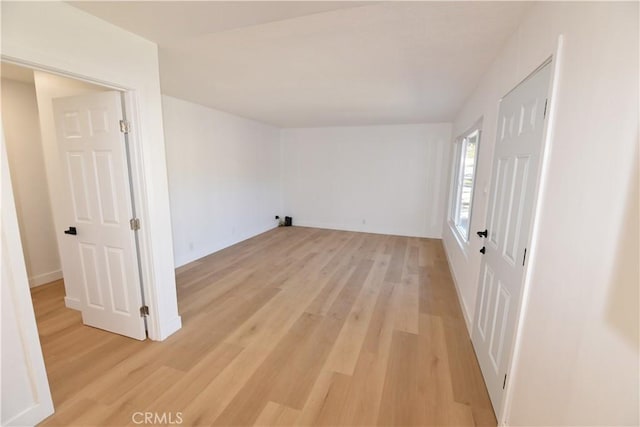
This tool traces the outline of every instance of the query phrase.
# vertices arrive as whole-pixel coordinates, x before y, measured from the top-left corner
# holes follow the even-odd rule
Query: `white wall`
[[[165,138],[171,207],[175,262],[179,266],[277,226],[275,215],[280,214],[280,132],[278,128],[171,97],[163,96]]]
[[[552,100],[550,142],[545,184],[540,193],[541,210],[532,248],[523,318],[514,365],[508,379],[505,421],[512,425],[638,425],[639,380],[638,363],[638,174],[638,3],[579,3],[541,2],[534,5],[455,120],[453,134],[458,135],[483,115],[484,123],[474,204],[472,231],[484,228],[487,196],[481,191],[489,185],[499,99],[551,55],[555,53],[558,36],[562,34],[564,42],[556,98]],[[450,229],[445,226],[444,241],[464,307],[471,320],[474,315],[479,264],[479,239],[473,239],[467,255],[460,249]]]
[[[277,226],[274,215],[292,215],[296,225],[440,238],[446,178],[442,174],[447,163],[450,124],[350,127],[305,129],[281,129],[163,95],[165,134],[176,266],[179,266]]]
[[[61,278],[60,261],[53,222],[42,148],[36,96],[34,84],[12,80],[2,79],[2,119],[4,127],[8,157],[24,255],[30,286],[38,286]]]
[[[149,335],[152,339],[162,340],[180,328],[181,321],[177,308],[170,214],[162,118],[162,110],[159,78],[157,45],[62,2],[2,2],[2,56],[23,63],[33,64],[112,85],[130,91],[128,96],[135,104],[135,109],[128,112],[132,119],[132,152],[137,161],[133,171],[134,194],[142,223],[140,238],[143,285],[151,314],[148,319]]]
[[[282,129],[283,185],[283,213],[292,217],[295,225],[401,235],[439,238],[441,234],[449,146],[451,139],[451,124],[416,124],[407,125]]]
[[[53,405],[50,392],[30,295],[22,248],[7,156],[3,126],[0,126],[0,207],[1,219],[0,227],[1,323],[1,344],[2,354],[0,358],[1,371],[0,392],[1,399],[0,410],[0,425],[5,426],[14,425],[19,426],[34,425],[53,413]]]

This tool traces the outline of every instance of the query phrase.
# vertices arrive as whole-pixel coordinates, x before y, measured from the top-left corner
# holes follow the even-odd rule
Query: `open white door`
[[[120,122],[123,118],[121,94],[115,91],[53,99],[53,105],[61,164],[69,191],[72,216],[69,220],[69,228],[64,231],[66,239],[73,239],[72,251],[60,253],[61,257],[70,257],[72,262],[63,262],[64,266],[72,265],[73,271],[64,271],[65,280],[76,281],[77,289],[82,289],[81,307],[83,323],[140,340],[146,339],[145,325],[141,313],[142,300],[135,234],[130,223],[133,213],[125,133],[121,132]]]
[[[546,115],[547,101],[552,65],[548,64],[541,68],[502,99],[500,106],[493,165],[491,190],[487,220],[487,231],[477,233],[486,239],[480,273],[478,293],[472,339],[481,368],[496,414],[500,414],[517,317],[520,307],[523,282],[536,196]]]

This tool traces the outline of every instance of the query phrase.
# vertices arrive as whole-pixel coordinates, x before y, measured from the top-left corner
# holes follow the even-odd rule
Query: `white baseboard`
[[[56,270],[51,272],[40,274],[29,278],[29,287],[32,288],[46,284],[63,278],[62,270]]]
[[[76,298],[65,297],[64,299],[66,307],[72,309],[80,311],[81,307],[80,304],[80,300]]]
[[[472,334],[472,322],[471,322],[468,308],[462,296],[455,273],[450,260],[447,247],[443,240],[443,246],[447,262],[452,278],[456,292],[458,300],[460,304],[467,329],[469,336],[473,335]]]

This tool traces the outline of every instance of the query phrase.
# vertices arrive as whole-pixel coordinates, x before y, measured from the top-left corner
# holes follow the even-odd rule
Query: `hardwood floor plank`
[[[390,256],[381,254],[374,262],[362,288],[334,345],[331,353],[325,365],[325,369],[349,375],[353,374],[370,322],[377,299],[381,289],[384,276],[389,266]]]
[[[164,393],[154,402],[145,409],[156,412],[175,412],[184,411],[188,404],[192,401],[240,354],[243,349],[240,347],[224,343],[222,343],[203,358],[190,370],[180,379],[164,388]]]
[[[419,364],[419,350],[418,335],[396,330],[393,334],[390,353],[383,391],[382,402],[378,414],[378,425],[417,426],[425,424],[421,414],[422,410],[419,395],[418,370]]]
[[[332,372],[328,372],[329,378],[324,380],[319,384],[318,395],[313,397],[311,406],[303,411],[302,419],[298,420],[298,425],[329,426],[347,425],[342,420],[345,413],[345,404],[348,396],[351,377],[343,374]]]
[[[76,347],[79,356],[69,358],[67,362],[48,372],[49,382],[59,384],[53,397],[55,405],[74,395],[80,389],[104,373],[110,371],[118,364],[134,354],[138,350],[138,346],[122,345],[126,338],[100,331],[103,335],[107,335],[106,339],[100,345],[83,350],[81,346]]]
[[[471,344],[440,240],[293,227],[280,227],[176,269],[179,310],[184,327],[164,342],[141,342],[82,325],[80,313],[65,307],[62,280],[32,290],[35,312],[56,412],[43,425],[136,426],[131,415],[139,411],[155,414],[181,414],[182,425],[315,425],[336,426],[407,425],[434,426],[497,425]]]
[[[495,423],[495,419],[480,370],[470,339],[467,334],[466,325],[462,319],[450,318],[443,319],[449,364],[455,401],[470,406],[475,425],[482,426],[490,426]]]
[[[419,369],[417,377],[421,394],[420,399],[424,402],[422,406],[423,412],[422,416],[424,425],[455,425],[457,417],[459,409],[453,395],[453,389],[443,325],[441,317],[426,315],[420,315],[420,332],[418,339]]]
[[[405,274],[401,282],[396,284],[396,291],[394,296],[395,314],[396,312],[394,327],[398,330],[414,334],[418,334],[419,312],[419,276],[415,274]]]
[[[336,340],[346,321],[358,293],[365,281],[364,272],[371,262],[363,260],[361,265],[350,274],[345,286],[334,303],[323,317],[319,326],[313,333],[309,340],[303,342],[300,349],[290,361],[289,369],[282,371],[274,383],[270,399],[297,409],[302,408],[321,369],[326,369],[326,361],[332,349],[335,345]]]
[[[321,370],[318,374],[308,397],[296,422],[296,425],[309,426],[315,424],[315,420],[318,419],[319,415],[324,409],[328,394],[334,379],[334,373],[332,372]]]
[[[300,411],[272,402],[268,402],[264,409],[254,424],[257,426],[280,426],[284,427],[289,426],[294,426],[296,421],[300,414]]]
[[[310,313],[321,315],[325,315],[335,301],[339,294],[346,284],[349,278],[357,266],[351,265],[344,265],[334,272],[328,282],[321,291],[307,308],[306,311]]]
[[[288,332],[280,341],[277,346],[247,381],[243,387],[215,421],[214,425],[229,425],[240,426],[253,424],[259,416],[272,395],[274,386],[278,381],[280,375],[287,372],[294,372],[291,365],[291,361],[296,358],[296,353],[300,352],[311,337],[321,320],[319,316],[303,313],[297,320]],[[295,380],[296,374],[287,378]]]
[[[64,411],[58,411],[52,416],[43,421],[39,426],[60,426],[83,425],[97,425],[96,420],[106,417],[110,411],[110,407],[88,399],[80,399],[72,402],[72,404],[67,406]]]
[[[353,377],[349,385],[349,392],[341,420],[343,425],[357,425],[368,426],[376,424],[378,412],[380,407],[391,347],[391,341],[394,329],[394,315],[390,301],[394,288],[393,284],[385,282],[379,294],[362,350],[359,357]]]
[[[390,265],[385,276],[385,281],[389,281],[394,283],[398,283],[401,281],[406,253],[407,246],[407,242],[408,238],[404,237],[395,237],[392,252],[392,256]]]
[[[130,387],[127,391],[121,394],[113,404],[123,407],[140,408],[145,410],[163,394],[164,388],[167,384],[173,384],[181,379],[186,373],[176,369],[164,366],[160,366],[154,373],[137,382],[134,386]]]
[[[382,354],[387,352],[390,338],[394,326],[395,316],[393,302],[394,297],[395,285],[389,282],[383,282],[376,302],[363,345],[363,351],[375,354]]]

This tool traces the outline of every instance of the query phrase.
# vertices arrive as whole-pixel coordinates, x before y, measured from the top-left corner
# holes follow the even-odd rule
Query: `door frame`
[[[509,360],[507,364],[507,378],[502,400],[501,412],[496,414],[499,426],[509,425],[508,421],[511,411],[513,383],[513,378],[517,375],[519,358],[524,331],[523,326],[526,315],[532,279],[532,272],[537,261],[537,251],[540,223],[539,219],[543,210],[542,199],[547,187],[547,173],[550,153],[553,142],[553,131],[555,127],[555,120],[558,98],[558,85],[563,59],[563,36],[559,35],[555,50],[530,73],[500,98],[499,102],[518,86],[547,64],[551,64],[551,73],[547,97],[548,101],[547,108],[547,121],[543,128],[538,173],[536,179],[536,191],[533,202],[534,209],[530,233],[527,240],[529,249],[528,254],[529,259],[524,268],[522,288],[520,299],[517,303],[516,322],[513,341],[511,347],[507,353]],[[486,218],[489,206],[488,202],[484,213]],[[493,155],[491,168],[493,172]],[[479,276],[476,282],[479,287]]]
[[[138,231],[138,261],[142,283],[142,292],[145,304],[149,307],[149,315],[146,319],[148,337],[153,340],[161,340],[162,336],[159,323],[160,313],[159,314],[160,303],[158,294],[155,284],[155,276],[151,256],[151,234],[149,228],[143,225],[149,224],[149,214],[147,188],[144,181],[144,164],[141,147],[141,133],[139,104],[136,89],[124,87],[118,84],[68,72],[44,65],[34,63],[5,55],[0,55],[0,60],[12,64],[33,70],[41,71],[119,91],[122,95],[124,108],[123,115],[129,122],[130,129],[127,135],[129,145],[130,175],[133,202],[136,210],[136,215],[141,221],[142,225]]]

